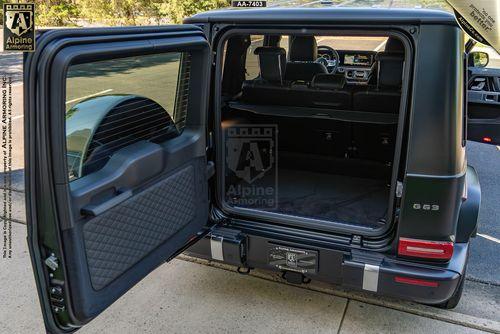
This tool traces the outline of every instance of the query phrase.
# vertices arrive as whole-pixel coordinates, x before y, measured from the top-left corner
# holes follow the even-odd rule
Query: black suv
[[[484,54],[467,55],[464,37],[453,16],[444,12],[422,10],[346,9],[322,9],[226,10],[204,13],[185,20],[187,24],[174,26],[58,30],[42,32],[37,41],[37,51],[25,56],[25,121],[28,240],[46,327],[52,333],[72,332],[90,321],[158,266],[182,252],[231,264],[244,270],[259,268],[282,272],[285,279],[296,284],[317,280],[448,308],[457,305],[463,289],[470,239],[475,234],[481,194],[477,174],[467,163],[465,152],[466,139],[500,145],[500,74],[476,68]]]

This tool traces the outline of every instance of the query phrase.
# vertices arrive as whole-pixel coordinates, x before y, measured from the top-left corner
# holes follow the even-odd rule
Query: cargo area
[[[405,53],[402,41],[392,36],[361,37],[357,36],[323,36],[283,35],[243,36],[234,37],[228,41],[222,87],[223,97],[221,119],[224,147],[223,201],[232,209],[245,215],[268,215],[268,219],[304,218],[304,225],[311,221],[320,221],[325,224],[343,224],[373,229],[384,227],[392,218],[391,193],[395,188],[392,181],[399,165],[397,146]],[[238,76],[238,64],[244,68],[245,75]],[[238,55],[245,54],[244,60],[230,60]],[[347,51],[338,47],[351,47]]]

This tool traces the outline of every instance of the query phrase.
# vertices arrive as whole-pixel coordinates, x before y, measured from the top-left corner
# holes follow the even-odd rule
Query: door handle
[[[123,202],[129,198],[133,196],[132,190],[125,190],[119,192],[119,194],[112,198],[102,203],[98,204],[90,204],[86,206],[81,209],[81,214],[85,216],[97,216],[101,214],[119,204]]]
[[[485,94],[484,97],[484,101],[489,102],[497,102],[497,100],[498,96],[493,94]]]

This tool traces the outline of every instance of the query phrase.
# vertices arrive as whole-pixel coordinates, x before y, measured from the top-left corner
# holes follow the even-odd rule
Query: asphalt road
[[[467,146],[468,160],[468,164],[474,167],[478,173],[482,191],[482,200],[479,218],[478,235],[472,242],[468,272],[468,276],[472,278],[487,282],[491,282],[500,285],[500,179],[500,150],[494,146],[472,142],[468,142]]]
[[[483,194],[481,211],[479,220],[478,237],[472,241],[468,277],[472,279],[500,285],[500,242],[500,193],[500,150],[494,146],[469,142],[467,150],[469,164],[475,167],[479,174]],[[13,98],[14,102],[13,119],[13,142],[14,146],[13,159],[13,169],[23,169],[23,128],[22,105],[22,63],[20,54],[0,53],[0,75],[5,73],[13,78]]]

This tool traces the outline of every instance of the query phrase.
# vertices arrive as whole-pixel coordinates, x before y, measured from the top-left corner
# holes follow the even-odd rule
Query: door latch
[[[49,257],[45,259],[45,263],[52,271],[56,271],[58,268],[59,267],[58,260],[54,253],[51,253]]]
[[[403,183],[399,181],[397,181],[396,186],[396,196],[397,198],[401,198],[403,193]]]

